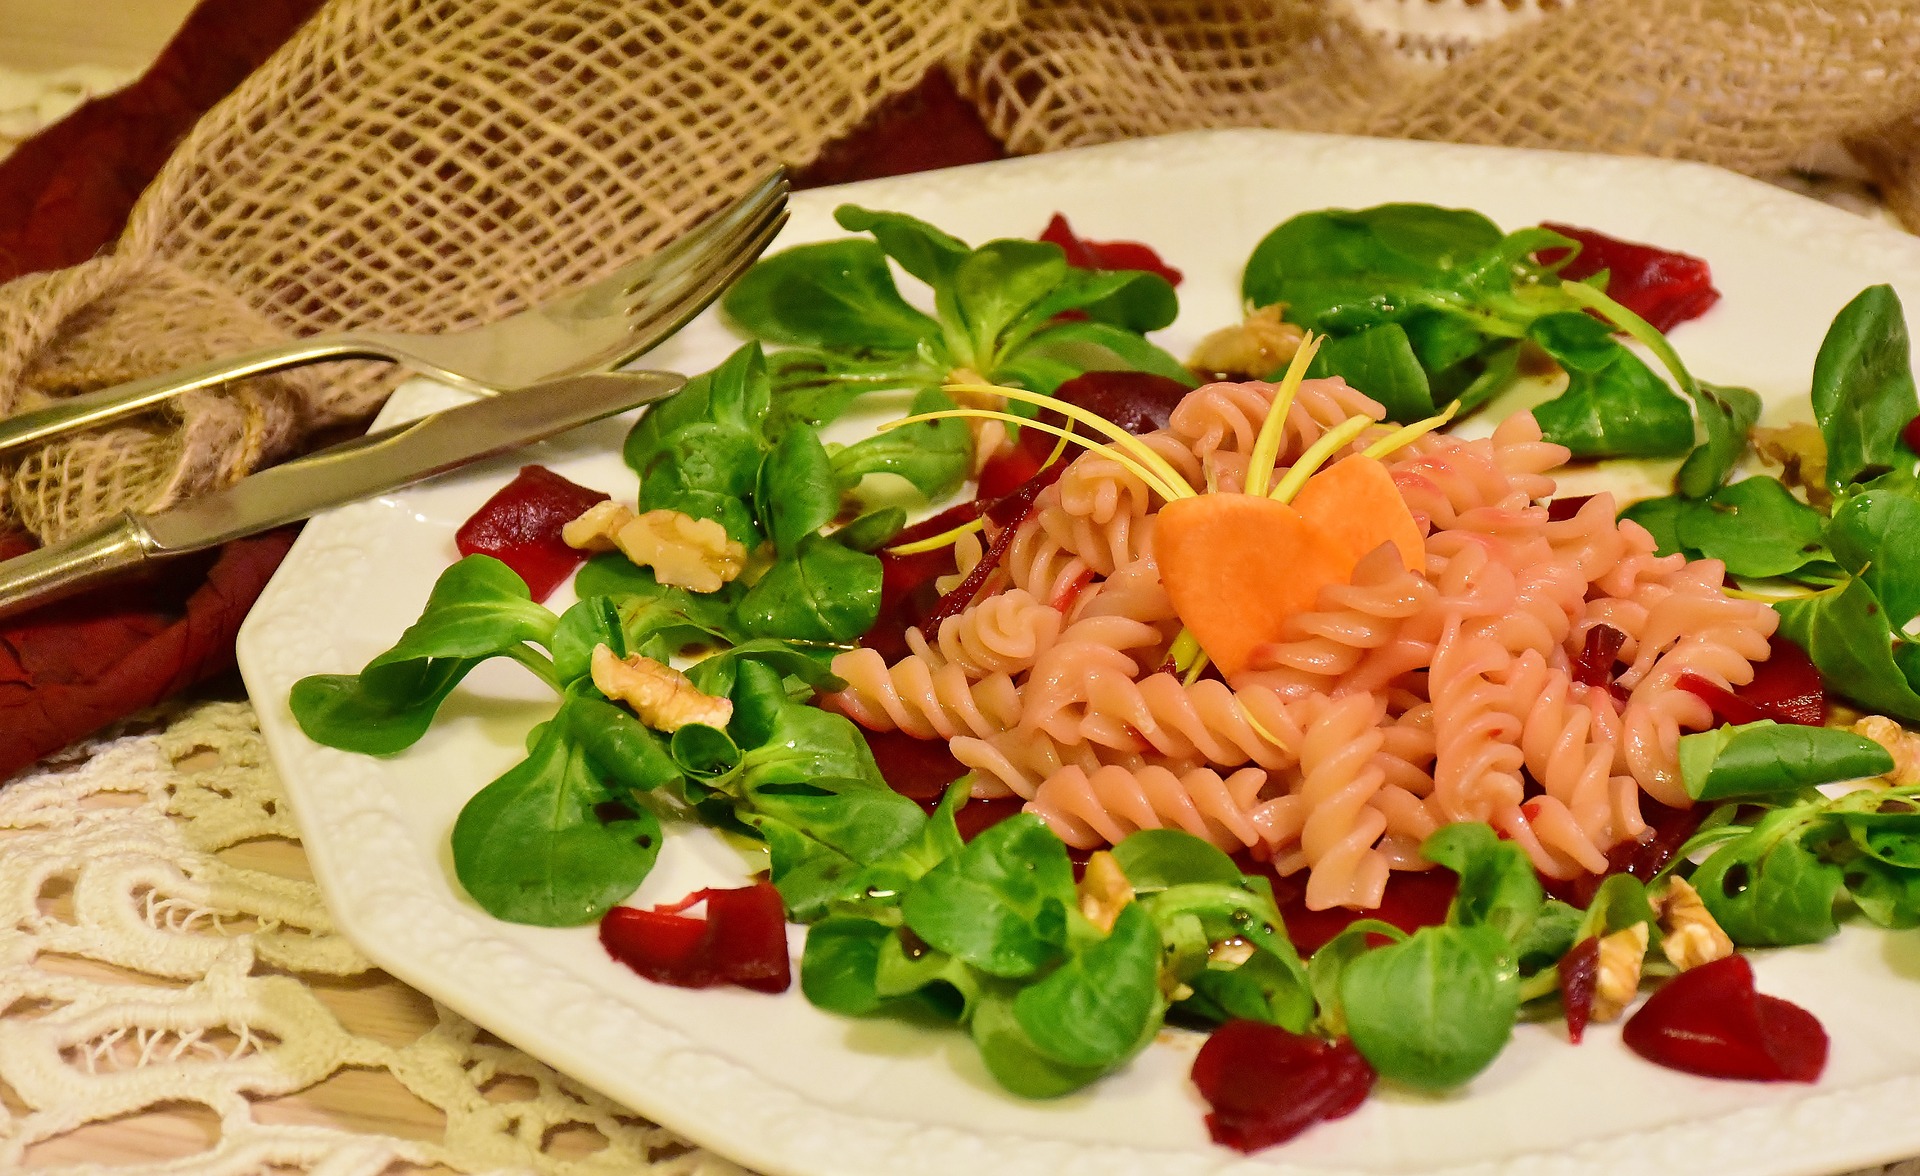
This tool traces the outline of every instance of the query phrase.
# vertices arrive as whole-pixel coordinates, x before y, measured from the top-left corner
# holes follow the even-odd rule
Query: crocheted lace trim
[[[397,1164],[440,1165],[458,1172],[517,1171],[567,1176],[642,1172],[663,1176],[721,1176],[742,1170],[633,1115],[436,1005],[436,1024],[415,1040],[394,1046],[343,1023],[316,994],[309,979],[372,976],[372,966],[336,931],[314,884],[228,863],[221,852],[260,839],[297,837],[248,705],[210,702],[188,710],[161,729],[89,742],[0,789],[0,1172],[20,1169],[34,1147],[89,1125],[194,1103],[219,1120],[218,1142],[199,1154],[134,1166],[85,1164],[43,1169],[65,1173],[192,1173],[201,1176],[284,1171],[373,1176]],[[444,1138],[427,1142],[324,1126],[266,1121],[255,1113],[258,1102],[297,1092],[349,1069],[380,1071],[446,1116]],[[581,1158],[553,1154],[553,1139],[596,1132],[605,1145]]]

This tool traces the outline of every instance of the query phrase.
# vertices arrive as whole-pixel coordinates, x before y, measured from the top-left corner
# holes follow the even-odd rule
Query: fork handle
[[[342,358],[393,358],[376,339],[348,332],[303,338],[116,385],[60,401],[49,406],[0,419],[0,455],[66,433],[128,416],[163,402],[182,393],[256,375],[283,370],[323,360]]]
[[[126,513],[91,532],[0,562],[0,617],[6,617],[73,594],[97,582],[138,568],[160,553],[158,546],[137,517]]]

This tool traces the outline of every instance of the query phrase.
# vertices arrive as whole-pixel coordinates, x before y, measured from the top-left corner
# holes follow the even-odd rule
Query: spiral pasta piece
[[[1265,771],[1249,767],[1225,776],[1204,766],[1179,773],[1162,766],[1149,765],[1135,770],[1107,765],[1089,773],[1076,766],[1065,767],[1041,784],[1025,809],[1040,816],[1067,844],[1082,848],[1115,843],[1141,829],[1178,828],[1227,850],[1255,845],[1262,839],[1250,815],[1267,780]]]

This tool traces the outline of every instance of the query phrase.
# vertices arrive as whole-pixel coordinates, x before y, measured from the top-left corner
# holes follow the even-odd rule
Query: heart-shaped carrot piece
[[[1321,586],[1347,580],[1357,559],[1346,544],[1290,506],[1264,497],[1233,493],[1211,493],[1166,503],[1158,513],[1153,544],[1163,583],[1180,618],[1222,673],[1229,677],[1244,668],[1254,647],[1279,639],[1286,619],[1314,607]]]
[[[1344,546],[1356,563],[1386,541],[1394,543],[1406,568],[1424,569],[1425,554],[1424,539],[1390,473],[1379,460],[1356,453],[1320,471],[1310,478],[1291,502],[1294,508]]]

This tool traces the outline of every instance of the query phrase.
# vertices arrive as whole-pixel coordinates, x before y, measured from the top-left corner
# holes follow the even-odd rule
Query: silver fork
[[[321,361],[348,358],[389,360],[424,375],[482,393],[510,392],[570,375],[616,368],[664,340],[701,311],[758,257],[786,221],[787,176],[779,169],[734,204],[664,248],[605,277],[494,323],[442,336],[359,330],[317,335],[106,388],[0,420],[0,454],[62,434],[136,413],[184,392]]]

